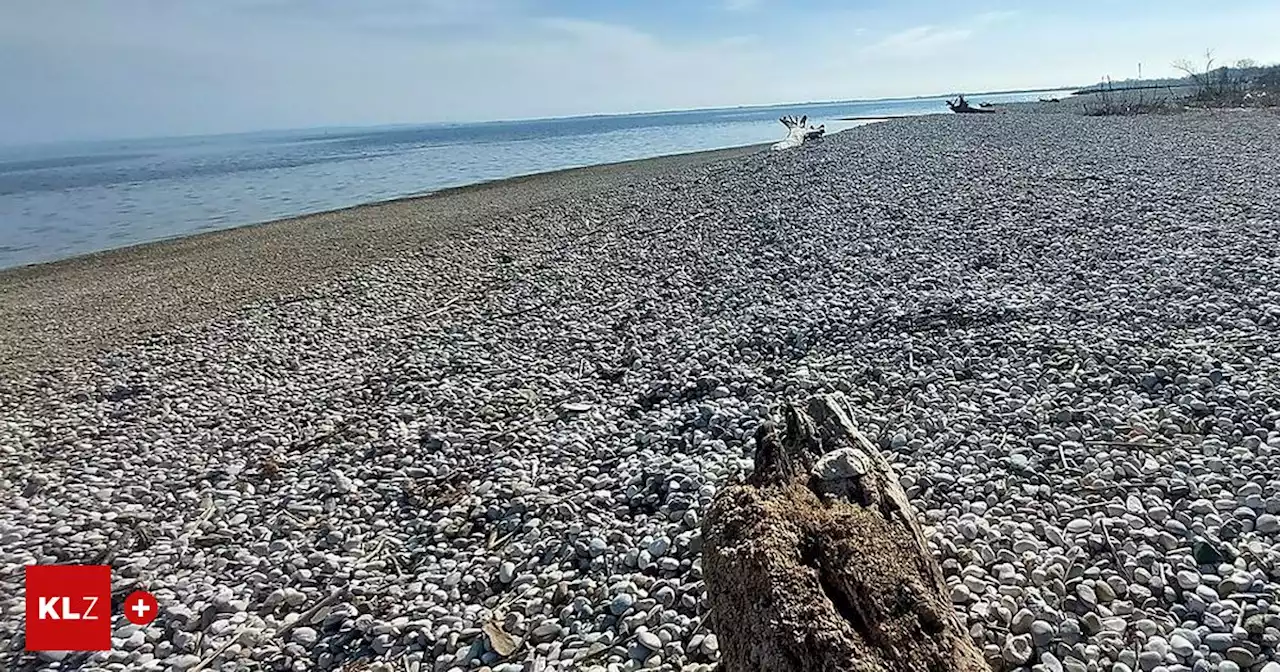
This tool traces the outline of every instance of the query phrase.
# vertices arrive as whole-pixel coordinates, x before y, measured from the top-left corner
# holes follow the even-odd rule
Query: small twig
[[[579,242],[594,234],[603,230],[611,225],[616,224],[620,218],[614,218],[606,221],[598,225],[575,237],[573,242]]]
[[[234,643],[238,640],[246,630],[248,626],[243,626],[235,632],[231,638],[209,656],[200,662],[196,667],[192,668],[191,672],[200,672],[211,664]]]
[[[289,451],[296,451],[308,449],[317,446],[334,437],[342,434],[349,430],[354,423],[354,420],[342,420],[335,423],[334,429],[330,431],[322,433],[311,438],[295,443],[289,447]]]
[[[296,619],[280,628],[275,635],[283,640],[293,629],[301,624],[309,621],[322,609],[333,604],[346,594],[346,588],[339,588],[330,593],[330,595],[326,597],[305,612]]]
[[[280,509],[277,521],[280,514],[288,517],[290,519],[297,525],[300,527],[307,527],[307,523],[306,523],[295,516],[292,512],[287,509]]]
[[[504,612],[506,608],[516,601],[526,596],[532,592],[539,589],[539,586],[535,583],[521,593],[517,595],[509,597],[498,605],[493,608],[492,612],[495,616]]]
[[[1011,465],[1009,471],[1025,478],[1039,482],[1042,485],[1053,485],[1049,479],[1043,474],[1028,467],[1022,467],[1015,465]]]
[[[1171,447],[1172,443],[1160,442],[1141,443],[1137,442],[1114,441],[1098,440],[1089,440],[1085,442],[1088,445],[1133,448],[1145,448],[1158,447],[1162,448]]]
[[[376,557],[382,550],[386,541],[386,536],[380,536],[371,550],[356,561],[357,565]]]
[[[452,306],[460,301],[463,297],[459,295],[447,301],[436,309],[424,314],[410,313],[390,319],[383,323],[383,326],[417,319],[424,320],[437,316],[445,312]]]
[[[1069,553],[1069,562],[1063,574],[1064,577],[1070,577],[1073,568],[1076,563],[1077,559],[1080,554],[1081,548],[1078,546],[1074,546]]]
[[[1115,546],[1105,519],[1101,519],[1100,522],[1104,535],[1105,539],[1117,566],[1117,570],[1123,572],[1131,583],[1135,579],[1123,563]]]
[[[706,620],[709,616],[712,610],[708,609],[709,610],[699,617],[699,618],[691,632],[690,636],[698,634],[701,630]]]
[[[508,542],[516,536],[518,530],[517,530],[494,540],[493,542],[488,544],[488,550],[492,550],[501,546],[505,546]]]
[[[1101,503],[1097,503],[1081,505],[1064,511],[1067,514],[1074,514],[1097,509],[1105,508],[1109,503],[1103,502]]]
[[[216,507],[211,504],[202,512],[202,516],[196,523],[192,531],[198,530],[200,526],[209,521],[216,511]]]
[[[1076,468],[1070,464],[1065,455],[1065,450],[1060,442],[1058,445],[1058,452],[1064,469],[1069,470],[1073,470]]]
[[[438,308],[428,313],[419,316],[420,319],[427,319],[441,314],[461,300],[461,295],[453,298],[443,304]]]
[[[619,642],[613,647],[604,646],[596,651],[587,653],[574,660],[574,664],[584,663],[595,658],[600,656],[618,646],[627,647],[638,638],[639,633],[634,633],[625,639]]]
[[[1111,179],[1095,174],[1088,174],[1086,175],[1055,175],[1047,176],[1045,180],[1052,181],[1066,181],[1070,182],[1075,181],[1111,181]]]

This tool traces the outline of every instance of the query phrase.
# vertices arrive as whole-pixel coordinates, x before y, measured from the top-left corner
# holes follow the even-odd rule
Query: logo
[[[25,568],[26,651],[54,650],[81,651],[98,651],[111,649],[111,610],[110,600],[111,586],[110,567],[105,565],[30,565]]]
[[[138,590],[130,593],[124,602],[124,609],[126,618],[135,625],[145,626],[157,617],[159,607],[156,599],[150,592]]]

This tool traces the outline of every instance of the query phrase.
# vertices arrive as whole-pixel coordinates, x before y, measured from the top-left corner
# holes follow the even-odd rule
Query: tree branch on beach
[[[798,118],[789,115],[778,119],[788,130],[788,136],[771,147],[775,150],[782,150],[797,147],[806,141],[821,138],[825,133],[825,125],[821,125],[815,128],[807,125],[807,115]]]

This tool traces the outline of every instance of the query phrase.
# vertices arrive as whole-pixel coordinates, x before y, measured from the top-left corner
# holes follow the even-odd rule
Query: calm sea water
[[[813,124],[825,123],[830,132],[857,124],[835,120],[847,116],[906,115],[946,112],[941,98],[682,111],[678,112],[485,123],[311,130],[0,148],[0,268],[43,262],[119,247],[439,190],[444,188],[551,170],[775,141],[786,133],[776,119],[783,114],[807,114]],[[1034,100],[1045,92],[972,97],[991,102]]]

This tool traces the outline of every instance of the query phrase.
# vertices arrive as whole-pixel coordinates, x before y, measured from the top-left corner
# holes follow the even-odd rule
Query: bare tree
[[[1215,60],[1212,48],[1205,51],[1205,62],[1203,70],[1199,70],[1195,64],[1188,59],[1179,59],[1172,64],[1174,68],[1184,73],[1185,75],[1198,83],[1206,74],[1212,71]]]
[[[1213,50],[1206,50],[1203,69],[1199,69],[1189,60],[1181,59],[1172,63],[1173,67],[1182,72],[1191,80],[1195,88],[1193,99],[1203,103],[1218,105],[1238,104],[1244,98],[1245,88],[1242,81],[1227,67],[1215,67],[1215,60]]]

